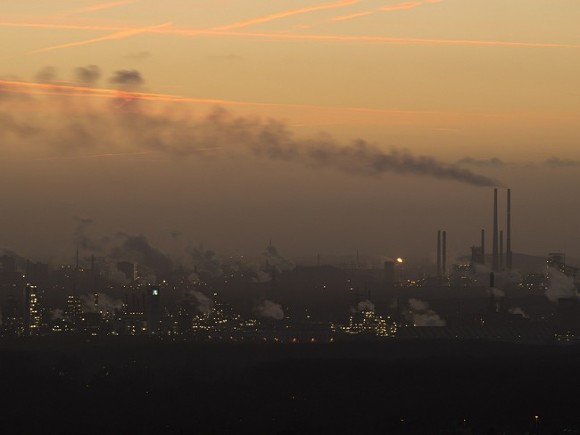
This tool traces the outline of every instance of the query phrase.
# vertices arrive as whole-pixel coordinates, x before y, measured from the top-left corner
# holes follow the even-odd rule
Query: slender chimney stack
[[[481,250],[482,264],[484,264],[486,263],[485,256],[485,231],[483,228],[481,231]]]
[[[502,229],[499,233],[499,270],[502,271],[504,270],[504,240],[503,231]]]
[[[498,247],[498,190],[496,187],[494,190],[494,199],[493,222],[492,250],[492,268],[493,272],[497,272],[499,268]]]
[[[446,231],[443,231],[442,234],[442,272],[443,276],[446,276],[447,272],[447,259],[446,238]]]
[[[441,276],[441,232],[439,229],[437,232],[437,276]]]
[[[507,189],[507,229],[506,252],[506,266],[507,270],[512,270],[512,261],[511,238],[511,189]]]

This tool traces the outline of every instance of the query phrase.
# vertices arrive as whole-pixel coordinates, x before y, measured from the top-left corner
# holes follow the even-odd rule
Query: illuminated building
[[[38,289],[36,285],[27,284],[25,290],[25,306],[24,329],[25,336],[38,335],[41,322],[41,319],[39,303]]]
[[[78,325],[82,314],[82,309],[80,297],[72,295],[68,295],[67,302],[65,313],[65,318],[67,322],[70,326],[70,329],[74,331]]]
[[[397,327],[395,323],[391,321],[390,317],[385,318],[377,314],[371,310],[364,310],[351,315],[347,324],[339,325],[338,328],[332,328],[340,332],[351,335],[361,335],[381,337],[394,337],[397,331]]]

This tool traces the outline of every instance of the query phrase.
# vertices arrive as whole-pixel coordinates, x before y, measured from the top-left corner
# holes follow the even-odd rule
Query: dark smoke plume
[[[454,164],[447,164],[429,156],[417,156],[408,151],[398,150],[385,151],[377,146],[360,139],[347,146],[328,136],[306,139],[296,138],[282,122],[237,117],[223,109],[216,109],[204,118],[197,117],[183,106],[151,106],[127,92],[126,101],[131,100],[131,104],[118,104],[105,110],[98,106],[89,106],[85,99],[86,110],[78,110],[79,100],[75,100],[75,110],[54,111],[51,100],[36,99],[35,104],[47,104],[46,111],[36,110],[37,115],[28,113],[25,120],[26,128],[19,119],[0,119],[0,139],[6,135],[16,136],[27,146],[33,141],[63,152],[81,151],[89,148],[109,152],[113,150],[161,152],[178,159],[190,156],[223,155],[240,158],[255,157],[301,164],[319,168],[326,167],[358,175],[377,176],[391,172],[454,181],[477,186],[498,186],[498,182],[490,178]],[[110,81],[123,89],[141,85],[145,81],[137,70],[122,70],[116,72]],[[66,96],[60,107],[66,107]]]

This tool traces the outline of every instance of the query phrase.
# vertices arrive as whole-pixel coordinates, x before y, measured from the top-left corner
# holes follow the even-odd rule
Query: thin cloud
[[[36,54],[67,48],[87,45],[105,41],[125,39],[126,38],[137,35],[150,32],[154,30],[164,28],[172,25],[172,23],[166,23],[158,25],[124,30],[100,37],[79,41],[57,45],[31,51],[26,54]]]

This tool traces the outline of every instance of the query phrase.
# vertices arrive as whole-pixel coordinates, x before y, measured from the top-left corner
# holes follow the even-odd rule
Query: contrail
[[[131,29],[121,31],[111,34],[87,40],[73,42],[39,49],[28,52],[27,54],[35,54],[66,48],[86,45],[105,41],[122,39],[137,35],[139,34],[148,33],[156,29],[160,29],[165,27],[172,26],[171,22],[158,25]]]
[[[184,102],[236,106],[286,106],[285,104],[235,101],[219,99],[197,98],[176,95],[128,91],[120,91],[116,89],[100,88],[82,86],[64,85],[59,84],[16,81],[0,80],[0,85],[9,86],[22,90],[22,92],[10,90],[13,93],[32,93],[27,91],[26,88],[33,88],[35,93],[38,88],[44,92],[59,91],[64,92],[52,92],[56,95],[63,96],[80,96],[103,97],[117,99],[126,99],[169,102]],[[9,91],[8,89],[0,89],[0,92],[5,91]]]
[[[342,1],[330,3],[325,3],[308,7],[283,11],[269,15],[237,22],[227,25],[215,27],[209,30],[215,31],[236,29],[252,25],[271,21],[291,16],[313,12],[321,10],[334,9],[352,5],[360,2],[362,0],[342,0]]]
[[[65,97],[104,98],[118,100],[138,100],[158,102],[204,104],[219,106],[244,107],[284,108],[305,109],[330,112],[343,112],[409,116],[413,115],[430,116],[444,116],[482,118],[511,118],[523,116],[527,118],[542,119],[546,118],[545,114],[531,113],[508,113],[451,111],[405,110],[344,106],[331,106],[299,104],[239,101],[207,98],[199,98],[169,94],[154,93],[131,91],[122,91],[115,89],[46,83],[0,80],[0,93],[56,96]]]
[[[526,42],[490,40],[437,39],[423,38],[392,37],[374,36],[357,36],[322,34],[296,34],[264,32],[205,31],[201,33],[205,35],[240,37],[274,40],[315,41],[344,42],[350,42],[384,44],[407,45],[444,45],[467,46],[510,47],[560,48],[580,48],[580,44],[549,43],[537,42]],[[173,29],[172,33],[189,36],[200,33],[185,30]]]
[[[0,27],[33,28],[40,28],[70,30],[136,31],[140,33],[150,33],[185,36],[236,37],[272,40],[328,41],[333,42],[346,42],[380,44],[387,44],[440,45],[482,46],[495,47],[519,47],[542,48],[560,48],[575,49],[580,48],[580,44],[554,43],[490,40],[435,39],[423,38],[388,37],[376,36],[356,36],[325,34],[300,34],[256,32],[215,31],[199,29],[153,27],[148,29],[114,26],[80,25],[58,24],[0,22]]]
[[[288,10],[265,16],[250,19],[226,25],[198,31],[199,34],[209,31],[215,31],[236,29],[287,17],[316,11],[320,10],[333,9],[350,5],[360,2],[362,0],[343,0],[338,2],[326,3],[298,9]],[[104,41],[121,39],[160,28],[172,24],[168,24],[141,29],[120,30],[116,33],[107,36],[53,46],[28,52],[27,54],[34,54],[61,49],[75,47]],[[66,15],[69,15],[119,6],[133,1],[122,1],[93,6],[79,10],[70,12]]]
[[[346,15],[338,16],[331,18],[332,21],[342,21],[351,19],[363,16],[372,15],[382,11],[396,11],[412,9],[426,4],[433,3],[438,3],[443,0],[422,0],[420,1],[414,1],[401,3],[393,5],[389,5],[377,8],[371,10],[363,11],[356,13]]]
[[[93,5],[78,9],[60,12],[54,16],[58,17],[64,17],[93,12],[108,9],[135,3],[139,0],[126,0],[124,1],[120,1],[105,3],[101,3]]]

